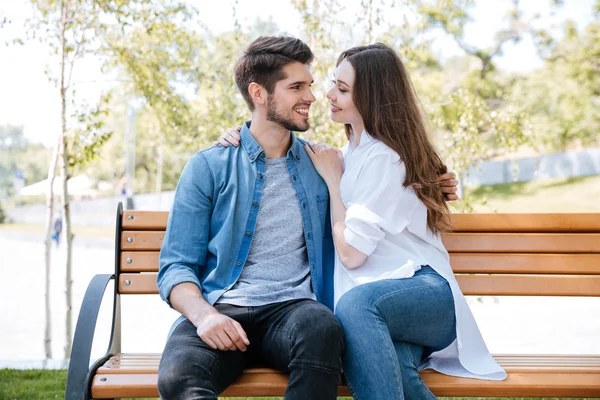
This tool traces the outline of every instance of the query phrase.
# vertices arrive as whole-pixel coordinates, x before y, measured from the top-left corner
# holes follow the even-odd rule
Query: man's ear
[[[251,82],[248,88],[248,92],[253,102],[258,105],[262,105],[266,104],[267,100],[267,93],[264,87],[259,84],[255,82]]]

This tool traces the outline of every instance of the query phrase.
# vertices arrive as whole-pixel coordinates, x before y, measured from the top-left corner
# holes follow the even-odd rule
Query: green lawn
[[[600,175],[585,177],[561,178],[547,180],[542,180],[483,186],[470,186],[465,188],[464,198],[469,198],[473,202],[474,212],[527,213],[564,213],[587,212],[600,212]],[[481,204],[487,199],[487,205]],[[461,202],[457,202],[457,209]]]
[[[64,391],[67,373],[65,370],[22,370],[0,369],[0,400],[35,400],[62,399],[64,396]],[[502,398],[452,398],[455,400],[465,400],[469,399],[488,400],[499,400]],[[266,400],[274,398],[252,398],[255,400]],[[525,398],[518,398],[521,400],[530,400]],[[576,399],[579,400],[587,400],[585,399]]]

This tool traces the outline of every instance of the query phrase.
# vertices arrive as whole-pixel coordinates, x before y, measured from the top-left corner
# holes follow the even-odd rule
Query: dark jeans
[[[341,367],[341,355],[343,347],[343,334],[339,323],[331,311],[323,305],[313,300],[304,299],[253,307],[243,307],[224,304],[215,305],[218,311],[238,321],[247,333],[250,343],[246,352],[213,350],[200,339],[193,324],[186,319],[175,329],[167,343],[159,366],[158,387],[162,399],[184,399],[188,400],[205,399],[214,399],[239,377],[246,366],[258,364],[290,373],[289,383],[285,393],[285,400],[336,399]]]

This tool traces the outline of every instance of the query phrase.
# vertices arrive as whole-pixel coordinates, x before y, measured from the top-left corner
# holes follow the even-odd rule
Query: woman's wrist
[[[340,193],[340,183],[341,179],[333,179],[326,181],[326,182],[329,192],[331,198],[335,195]]]

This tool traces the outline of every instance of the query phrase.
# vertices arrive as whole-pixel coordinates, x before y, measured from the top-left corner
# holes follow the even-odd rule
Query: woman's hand
[[[311,141],[310,145],[305,143],[305,149],[312,161],[317,171],[330,188],[338,186],[338,188],[344,169],[344,162],[342,153],[340,150],[321,142],[313,143]]]
[[[221,135],[213,144],[214,146],[222,145],[225,147],[229,147],[229,144],[234,145],[235,147],[239,146],[240,138],[239,132],[241,131],[241,126],[236,128],[229,128],[223,133]]]

